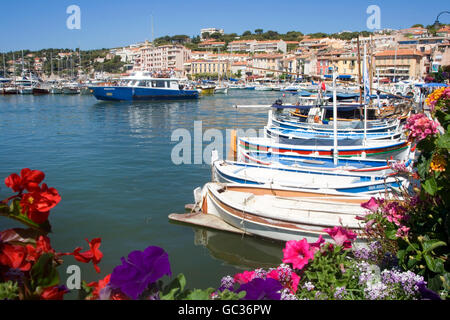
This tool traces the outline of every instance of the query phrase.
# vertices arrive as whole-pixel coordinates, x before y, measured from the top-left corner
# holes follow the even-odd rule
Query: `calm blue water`
[[[99,102],[92,96],[0,96],[0,198],[4,199],[10,195],[3,183],[3,178],[26,167],[46,172],[46,184],[59,190],[63,201],[51,212],[50,219],[53,228],[52,243],[57,252],[70,252],[77,246],[88,247],[84,239],[101,238],[104,257],[100,265],[102,272],[98,276],[91,265],[81,265],[83,279],[89,282],[102,278],[113,270],[123,256],[134,250],[143,250],[153,244],[163,248],[169,253],[173,274],[185,273],[190,288],[218,287],[222,276],[258,266],[267,267],[280,263],[282,254],[280,244],[171,223],[168,219],[169,213],[184,213],[184,204],[193,202],[193,189],[206,183],[210,178],[210,167],[206,165],[174,165],[171,159],[172,148],[179,142],[170,142],[174,129],[184,128],[192,132],[194,121],[203,120],[203,130],[215,128],[220,130],[242,128],[260,129],[266,122],[266,112],[253,110],[239,111],[231,106],[235,104],[270,104],[280,97],[280,93],[240,91],[231,91],[229,95],[217,95],[193,101],[136,103],[117,103]],[[1,218],[0,229],[21,226]],[[79,264],[71,257],[67,257],[65,264]],[[62,279],[67,279],[64,266],[59,271]]]

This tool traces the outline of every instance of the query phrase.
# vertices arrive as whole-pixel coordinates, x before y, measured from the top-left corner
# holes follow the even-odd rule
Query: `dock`
[[[206,214],[199,210],[193,212],[182,214],[173,213],[168,216],[169,220],[175,222],[190,225],[209,228],[217,230],[229,232],[242,235],[251,235],[251,234],[240,229],[234,227],[225,222],[218,217],[210,214]],[[192,211],[193,205],[189,204],[185,206],[186,210]]]

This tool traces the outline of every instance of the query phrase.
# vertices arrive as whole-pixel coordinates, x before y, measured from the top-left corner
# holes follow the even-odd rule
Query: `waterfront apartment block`
[[[276,75],[274,76],[280,75],[271,70],[282,70],[283,66],[282,62],[283,58],[283,54],[256,54],[249,59],[249,65],[256,68],[254,69],[249,68],[249,72],[252,72],[253,75],[259,76],[263,76],[265,77],[271,75]]]
[[[189,63],[185,64],[186,69],[186,73],[191,75],[195,77],[195,75],[202,74],[216,74],[225,75],[230,73],[231,67],[231,62],[224,60],[217,60],[219,59],[214,60],[193,60]]]
[[[141,56],[142,62],[141,69],[142,71],[159,72],[163,72],[172,71],[179,75],[183,74],[184,65],[190,58],[191,51],[183,46],[181,45],[165,45],[157,47],[151,46],[141,48]]]
[[[423,75],[424,71],[422,66],[424,65],[422,59],[424,53],[414,49],[398,49],[396,50],[388,50],[376,53],[375,56],[375,62],[376,72],[380,77],[392,80],[395,78],[399,80],[404,79],[418,79]]]

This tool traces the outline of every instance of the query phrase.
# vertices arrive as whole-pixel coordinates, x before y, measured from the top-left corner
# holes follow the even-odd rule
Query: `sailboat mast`
[[[334,164],[337,165],[338,161],[338,151],[337,132],[337,91],[336,84],[337,74],[336,69],[337,68],[333,67],[333,131],[334,141],[333,158]]]
[[[361,64],[360,49],[360,45],[359,36],[358,34],[357,41],[357,49],[358,67],[358,75],[359,79],[358,79],[360,91],[360,95],[359,102],[361,105],[362,101],[362,91],[361,84],[362,80],[361,73]]]
[[[6,77],[6,66],[5,57],[5,53],[3,53],[3,71],[4,69],[3,73],[4,71],[3,77],[7,78]]]
[[[366,98],[368,93],[367,90],[367,83],[369,79],[368,80],[367,67],[367,52],[366,43],[364,46],[364,93],[364,137],[363,142],[364,140],[364,145],[366,144],[367,134],[367,103]]]

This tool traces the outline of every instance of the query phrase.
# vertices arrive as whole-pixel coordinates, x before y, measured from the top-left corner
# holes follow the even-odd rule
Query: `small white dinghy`
[[[201,207],[203,213],[217,216],[229,224],[250,234],[283,241],[299,240],[305,237],[310,241],[316,241],[320,235],[329,239],[328,234],[323,229],[341,225],[354,231],[360,230],[363,226],[361,221],[356,217],[365,215],[365,209],[361,207],[361,203],[367,202],[369,197],[355,197],[351,195],[332,195],[324,193],[308,192],[287,188],[271,188],[267,186],[254,186],[234,184],[207,183],[201,191],[200,187],[193,192],[196,197],[197,206]]]

